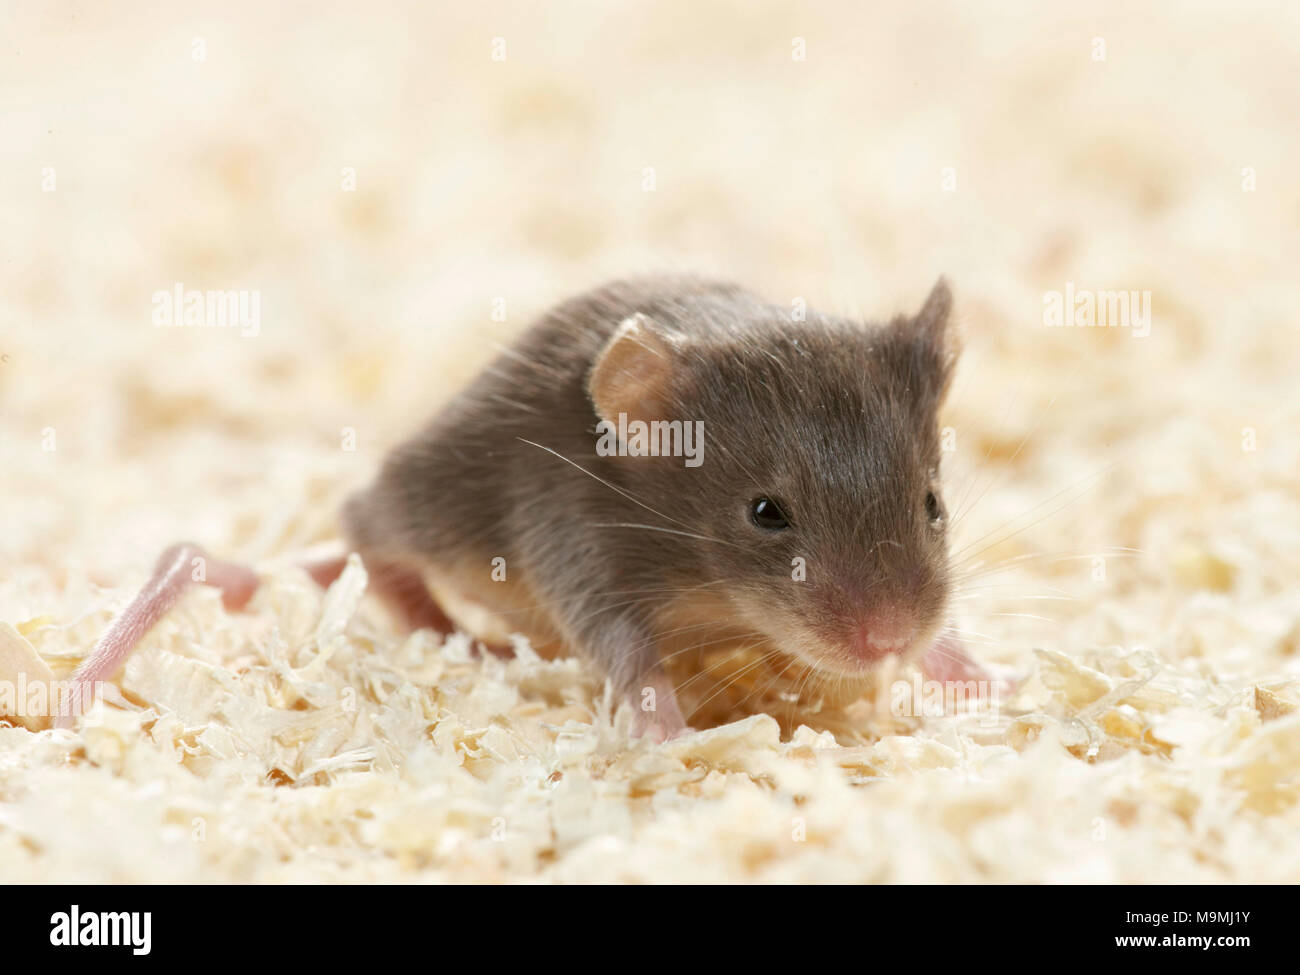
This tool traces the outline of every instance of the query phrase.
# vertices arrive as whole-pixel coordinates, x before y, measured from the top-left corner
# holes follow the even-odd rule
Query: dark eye
[[[935,492],[929,490],[925,498],[925,505],[927,516],[932,523],[937,523],[942,519],[944,514],[942,506]]]
[[[789,527],[789,522],[781,508],[773,500],[766,498],[759,498],[750,503],[750,518],[757,527],[770,531],[778,531]]]

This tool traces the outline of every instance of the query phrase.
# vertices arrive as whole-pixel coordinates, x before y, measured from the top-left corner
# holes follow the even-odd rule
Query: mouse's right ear
[[[598,356],[588,378],[588,392],[600,418],[617,423],[620,412],[630,419],[665,419],[670,381],[676,360],[680,353],[682,340],[666,331],[645,315],[638,313],[624,320],[610,338]]]

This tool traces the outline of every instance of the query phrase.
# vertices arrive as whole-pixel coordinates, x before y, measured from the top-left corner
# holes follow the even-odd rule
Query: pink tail
[[[70,691],[59,699],[55,727],[71,727],[75,716],[84,712],[91,702],[95,684],[110,678],[117,672],[143,637],[168,612],[191,583],[199,582],[222,589],[223,603],[228,609],[237,610],[245,606],[257,589],[259,579],[246,567],[209,558],[201,548],[191,543],[181,543],[169,547],[160,557],[148,582],[111,626],[73,675]]]

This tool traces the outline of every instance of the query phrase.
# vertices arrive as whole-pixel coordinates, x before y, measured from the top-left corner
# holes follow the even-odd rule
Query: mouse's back
[[[588,378],[599,355],[622,322],[639,313],[683,331],[700,332],[715,326],[735,329],[745,313],[764,307],[759,299],[735,285],[689,277],[660,277],[617,281],[565,301],[546,313],[495,359],[427,425],[389,454],[374,485],[350,507],[346,525],[349,536],[366,544],[445,552],[465,546],[509,553],[521,527],[516,516],[521,511],[555,519],[557,505],[581,502],[567,488],[581,479],[541,448],[545,448],[586,467],[600,464],[595,427],[599,421],[588,390]],[[548,516],[537,500],[541,493],[553,498]]]

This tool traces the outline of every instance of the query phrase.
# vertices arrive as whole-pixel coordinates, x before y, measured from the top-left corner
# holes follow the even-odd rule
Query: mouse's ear
[[[620,412],[630,419],[663,419],[667,405],[669,385],[675,362],[680,353],[683,340],[665,330],[645,315],[638,313],[624,320],[600,352],[588,378],[588,392],[600,418],[617,423]]]
[[[940,378],[932,391],[940,401],[946,394],[951,381],[960,349],[960,343],[952,318],[953,296],[946,279],[941,276],[933,287],[921,310],[908,326],[919,343],[930,370]]]

